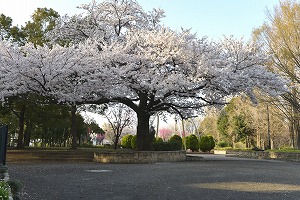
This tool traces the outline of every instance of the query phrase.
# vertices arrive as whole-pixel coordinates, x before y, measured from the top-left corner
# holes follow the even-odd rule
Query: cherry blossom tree
[[[46,102],[65,103],[71,105],[72,122],[71,131],[73,137],[72,147],[76,149],[76,114],[77,106],[89,102],[98,103],[109,102],[103,98],[104,94],[102,88],[105,71],[101,69],[101,65],[97,65],[97,68],[93,67],[98,63],[93,56],[104,60],[107,55],[103,52],[101,57],[97,56],[98,50],[90,47],[94,46],[86,41],[87,43],[65,47],[55,45],[50,48],[49,46],[39,46],[35,47],[34,44],[29,43],[22,47],[18,47],[6,42],[0,42],[0,48],[1,55],[0,59],[1,83],[1,88],[0,97],[5,102],[5,97],[21,95],[29,93],[36,93],[46,97]],[[95,73],[95,69],[97,71],[101,70],[101,78],[99,73]],[[96,75],[87,77],[87,74]],[[90,78],[89,82],[85,78]]]
[[[94,3],[81,6],[88,11],[85,15],[78,15],[62,18],[59,24],[49,36],[55,42],[68,45],[62,46],[56,44],[36,48],[30,44],[17,50],[9,45],[0,45],[0,51],[5,55],[13,54],[12,58],[0,57],[0,70],[6,72],[9,79],[17,76],[16,80],[11,83],[5,83],[6,77],[0,80],[3,84],[1,96],[13,95],[24,92],[34,92],[43,94],[59,102],[67,102],[72,105],[76,112],[76,105],[85,104],[98,104],[110,102],[119,102],[131,108],[137,115],[137,150],[150,150],[151,135],[149,133],[149,117],[159,112],[164,111],[178,114],[183,118],[193,115],[205,106],[224,103],[228,97],[243,93],[248,95],[254,100],[253,89],[260,89],[272,95],[285,91],[284,86],[285,82],[272,73],[267,71],[264,65],[267,60],[265,55],[255,45],[231,38],[226,38],[220,42],[209,42],[204,38],[198,38],[188,30],[177,32],[159,25],[160,18],[164,15],[162,10],[155,10],[150,13],[144,12],[137,2],[132,0],[117,1],[111,0],[98,4]]]
[[[116,40],[122,40],[124,35],[127,32],[133,32],[138,29],[153,29],[159,26],[161,20],[164,16],[164,11],[161,9],[155,9],[146,13],[136,0],[107,0],[98,4],[95,0],[88,4],[84,4],[78,7],[83,10],[82,14],[71,16],[66,15],[62,17],[57,21],[57,25],[56,27],[49,36],[53,41],[63,43],[78,43],[90,39],[97,41],[99,49],[101,50],[102,46],[112,43]]]
[[[27,90],[20,79],[19,75],[16,70],[17,66],[21,66],[24,58],[24,56],[20,54],[20,52],[17,45],[14,45],[8,42],[2,41],[0,41],[0,93],[0,97],[3,103],[5,101],[4,97],[15,96],[19,94],[22,94],[27,92]]]
[[[162,141],[167,141],[172,135],[173,131],[167,128],[163,128],[159,130],[159,137],[160,137],[164,140]]]
[[[223,104],[227,97],[242,93],[248,94],[254,101],[253,89],[257,88],[267,91],[273,95],[279,90],[283,91],[283,82],[273,74],[267,71],[263,65],[266,61],[266,57],[258,51],[257,47],[229,38],[225,39],[222,43],[209,43],[204,39],[197,39],[187,31],[179,33],[167,29],[147,31],[141,30],[126,36],[126,41],[128,41],[122,48],[128,56],[123,56],[121,59],[115,58],[112,65],[113,73],[118,81],[122,86],[122,93],[114,91],[111,95],[117,100],[133,109],[137,114],[138,121],[137,132],[137,141],[138,149],[148,149],[149,141],[149,117],[159,111],[165,111],[178,113],[185,118],[200,109],[206,106],[216,104]]]

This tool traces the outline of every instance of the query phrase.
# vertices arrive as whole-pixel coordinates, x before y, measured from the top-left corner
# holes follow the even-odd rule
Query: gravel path
[[[51,200],[57,199],[62,200],[75,200],[79,199],[92,200],[100,199],[103,200],[169,200],[183,200],[196,199],[207,200],[205,199],[256,200],[260,199],[267,200],[293,200],[300,199],[300,163],[259,160],[253,160],[219,157],[207,157],[205,161],[169,163],[143,164],[123,164],[75,163],[34,163],[28,164],[12,163],[8,163],[10,179],[19,179],[25,186],[23,197],[22,199]]]

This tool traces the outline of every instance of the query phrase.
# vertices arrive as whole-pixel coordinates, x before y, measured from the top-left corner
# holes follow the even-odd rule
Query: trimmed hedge
[[[154,151],[174,151],[181,150],[182,148],[182,140],[180,136],[176,135],[173,135],[168,142],[164,142],[161,138],[157,138],[155,142],[153,142],[151,146]]]
[[[159,141],[157,142],[152,143],[152,149],[155,151],[170,151],[181,150],[181,145],[179,150],[178,143],[174,142],[161,142]]]

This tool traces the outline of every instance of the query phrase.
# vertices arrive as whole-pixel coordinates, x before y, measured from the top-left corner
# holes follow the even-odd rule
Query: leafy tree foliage
[[[24,41],[25,35],[20,28],[16,26],[12,26],[12,18],[4,15],[5,14],[1,14],[0,17],[0,40],[8,40],[14,42],[16,42],[20,44],[24,44]]]
[[[253,130],[247,124],[243,115],[238,115],[233,117],[233,123],[234,127],[233,130],[236,136],[237,136],[236,140],[239,141],[243,141],[247,140],[247,138],[253,134]],[[251,146],[247,146],[248,148]]]
[[[31,17],[33,21],[28,21],[24,27],[22,27],[22,31],[25,36],[27,42],[32,43],[37,46],[42,46],[50,40],[46,39],[46,35],[49,31],[53,30],[55,26],[55,22],[59,16],[57,12],[50,8],[51,9],[45,8],[37,8]]]
[[[227,112],[224,110],[222,110],[219,117],[218,116],[217,126],[219,133],[226,137],[227,139],[229,136],[229,121],[228,117],[229,119]]]
[[[244,114],[244,111],[240,112],[236,112],[236,106],[240,106],[235,104],[239,101],[235,98],[230,101],[230,102],[221,112],[219,117],[218,120],[217,124],[219,132],[223,137],[223,140],[228,141],[233,147],[236,142],[242,142],[246,143],[247,147],[250,147],[249,141],[248,141],[250,136],[252,135],[254,131],[249,125]]]
[[[99,126],[95,121],[92,121],[87,123],[88,125],[89,132],[92,132],[101,134],[105,134],[105,131],[100,127]]]
[[[228,143],[233,147],[234,143],[239,141],[245,144],[245,147],[255,146],[261,149],[266,148],[271,142],[271,148],[278,148],[289,144],[289,133],[288,127],[286,123],[287,119],[275,105],[266,102],[266,98],[263,98],[263,96],[258,95],[259,99],[259,103],[255,106],[249,99],[242,97],[236,97],[232,99],[228,105],[221,110],[219,115],[214,116],[218,118],[218,127],[220,134],[220,141]],[[224,129],[226,130],[226,134],[222,134]],[[212,116],[208,116],[210,120]],[[270,134],[268,136],[268,128]],[[223,124],[224,120],[226,123]]]

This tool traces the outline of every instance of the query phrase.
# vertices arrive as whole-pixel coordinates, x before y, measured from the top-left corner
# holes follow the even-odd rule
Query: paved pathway
[[[123,164],[75,163],[44,163],[26,164],[8,163],[10,178],[20,180],[25,186],[23,199],[50,200],[58,199],[63,200],[75,200],[79,199],[92,200],[102,199],[103,200],[169,200],[194,200],[198,199],[205,200],[213,200],[217,199],[222,200],[241,200],[282,200],[286,199],[291,200],[296,200],[300,199],[300,163],[233,158],[231,157],[227,158],[222,155],[202,155],[206,161],[146,164]]]

